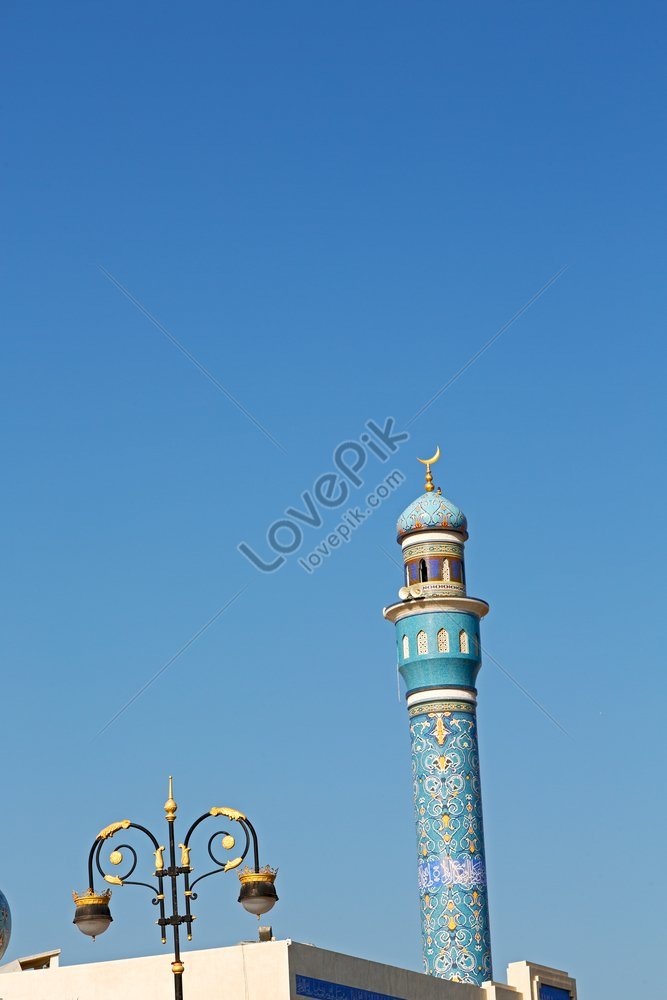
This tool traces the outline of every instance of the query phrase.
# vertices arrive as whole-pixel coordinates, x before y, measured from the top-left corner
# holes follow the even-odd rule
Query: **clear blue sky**
[[[115,892],[113,928],[93,946],[72,927],[71,889],[84,889],[86,849],[100,826],[125,816],[157,827],[171,770],[184,821],[215,804],[235,804],[255,818],[266,860],[280,867],[276,934],[408,967],[421,965],[407,717],[396,697],[394,631],[380,616],[401,583],[393,532],[397,514],[421,489],[416,456],[443,447],[437,481],[469,517],[468,588],[492,604],[482,638],[489,652],[570,735],[564,735],[489,658],[480,676],[480,733],[496,976],[508,962],[525,958],[571,970],[588,1000],[620,1000],[645,993],[662,974],[664,873],[660,859],[667,812],[662,787],[665,680],[659,642],[664,572],[665,60],[666,14],[659,3],[290,3],[8,5],[2,13],[3,154],[2,349],[3,762],[0,884],[11,901],[16,926],[8,958],[60,945],[69,963],[160,951],[152,907],[140,890]],[[266,531],[331,466],[333,448],[392,415],[400,429],[564,265],[569,269],[408,427],[412,437],[387,464],[370,458],[348,503],[355,505],[394,467],[406,474],[405,483],[311,575],[297,564],[339,522],[340,510],[328,510],[321,528],[304,527],[303,549],[272,575],[259,573],[236,549],[241,541],[266,554]],[[234,876],[203,886],[194,945],[206,948],[255,934],[254,922],[237,907]],[[243,587],[241,594],[98,739],[94,734]],[[113,277],[218,381],[213,383],[112,281]]]

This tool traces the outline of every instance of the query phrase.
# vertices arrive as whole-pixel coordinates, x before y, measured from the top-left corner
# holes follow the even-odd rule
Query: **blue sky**
[[[401,585],[394,535],[395,517],[422,488],[417,456],[442,447],[436,480],[469,517],[468,589],[491,603],[482,643],[515,682],[488,658],[480,676],[480,732],[495,969],[524,958],[570,970],[588,1000],[617,1000],[650,988],[663,938],[660,833],[667,819],[661,786],[664,680],[655,636],[663,586],[665,223],[665,9],[657,4],[287,3],[167,5],[12,4],[3,11],[2,403],[3,794],[0,883],[12,903],[15,926],[9,957],[61,946],[69,963],[159,951],[152,907],[140,892],[116,891],[113,929],[93,946],[72,928],[71,889],[84,889],[87,846],[102,825],[126,816],[156,828],[171,771],[184,822],[215,804],[241,807],[256,821],[266,861],[280,866],[276,934],[417,969],[420,951],[407,718],[396,692],[394,638],[381,613]],[[298,564],[339,522],[333,508],[276,573],[260,573],[237,551],[240,541],[266,553],[266,532],[332,464],[333,449],[390,417],[412,436],[386,463],[371,455],[351,507],[397,467],[406,481],[312,574]],[[194,946],[211,947],[255,935],[254,922],[237,907],[234,877],[202,886]],[[416,419],[411,419],[561,268],[568,268]],[[100,737],[95,735],[223,606],[234,601]]]

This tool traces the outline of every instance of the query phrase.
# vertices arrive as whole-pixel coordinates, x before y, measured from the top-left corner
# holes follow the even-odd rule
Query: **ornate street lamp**
[[[149,889],[154,895],[153,904],[159,907],[160,916],[157,922],[161,930],[162,944],[166,943],[167,926],[172,928],[174,945],[174,960],[172,964],[176,1000],[182,1000],[184,964],[181,960],[179,928],[186,924],[188,941],[192,939],[192,923],[191,902],[197,899],[197,893],[193,891],[196,884],[211,875],[236,869],[241,865],[252,847],[253,868],[247,866],[238,874],[241,886],[238,900],[247,911],[259,918],[270,910],[278,899],[275,888],[277,870],[267,866],[260,868],[257,836],[252,824],[242,812],[226,807],[213,807],[191,825],[180,848],[180,866],[176,862],[175,825],[177,805],[173,798],[173,784],[169,777],[169,796],[165,804],[165,815],[168,826],[168,863],[165,867],[164,853],[166,849],[147,828],[127,820],[113,823],[101,830],[93,842],[88,859],[88,890],[81,894],[73,893],[76,908],[74,922],[80,931],[93,939],[107,930],[112,920],[109,904],[111,889],[99,893],[94,889],[94,866],[105,881],[113,885],[138,885]],[[100,858],[105,843],[117,833],[128,829],[136,829],[145,834],[153,845],[157,885],[131,880],[138,862],[137,851],[128,844],[120,844],[110,853],[109,862],[115,866],[123,864],[125,850],[130,854],[130,868],[122,877],[105,873]],[[208,840],[208,854],[216,867],[191,882],[190,839],[195,830],[209,817],[224,817],[239,825],[244,837],[243,849],[239,855],[225,862],[215,855],[218,837],[223,850],[230,851],[236,846],[236,838],[228,830],[217,830]],[[165,906],[165,878],[171,890],[171,915],[167,917]],[[184,914],[179,911],[179,881],[183,877]]]

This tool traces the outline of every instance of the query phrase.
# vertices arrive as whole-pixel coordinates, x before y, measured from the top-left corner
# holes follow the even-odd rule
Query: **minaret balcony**
[[[475,615],[479,620],[489,612],[489,606],[487,602],[476,598],[445,595],[431,596],[425,594],[419,597],[411,597],[388,606],[383,609],[383,616],[388,620],[395,623],[404,618],[423,613],[444,612],[461,612]]]

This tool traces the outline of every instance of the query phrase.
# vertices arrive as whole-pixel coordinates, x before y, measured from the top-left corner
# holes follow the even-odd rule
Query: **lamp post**
[[[188,941],[192,939],[192,923],[196,919],[191,912],[191,902],[197,899],[197,893],[193,891],[196,884],[209,876],[239,868],[252,848],[253,867],[247,866],[238,874],[241,885],[238,900],[247,911],[259,917],[270,910],[278,899],[275,888],[276,870],[267,866],[260,868],[257,836],[253,825],[243,813],[227,807],[213,807],[193,822],[180,845],[180,864],[177,864],[175,829],[177,805],[173,797],[173,782],[169,777],[169,796],[164,806],[168,832],[168,865],[163,854],[167,850],[146,827],[127,820],[113,823],[101,830],[93,842],[88,859],[88,889],[84,894],[73,893],[76,908],[73,922],[81,932],[93,938],[107,930],[112,920],[109,904],[112,890],[97,892],[94,886],[94,867],[106,882],[112,885],[136,885],[145,887],[154,893],[153,904],[159,907],[159,918],[156,922],[160,928],[162,944],[166,943],[167,928],[172,927],[174,949],[173,974],[176,1000],[183,1000],[183,964],[180,951],[180,926],[186,925]],[[191,881],[190,839],[195,830],[209,817],[225,817],[241,828],[244,839],[242,853],[225,862],[215,855],[215,842],[220,837],[223,850],[230,851],[236,846],[236,838],[228,830],[216,830],[208,840],[208,854],[216,867]],[[109,862],[115,866],[124,864],[124,850],[130,854],[130,867],[122,877],[105,873],[100,858],[103,847],[116,833],[129,829],[139,830],[149,839],[154,849],[156,885],[130,879],[138,864],[138,854],[130,844],[120,844],[110,853]],[[165,878],[170,889],[171,915],[166,916]],[[184,913],[179,911],[179,881],[183,878]]]

